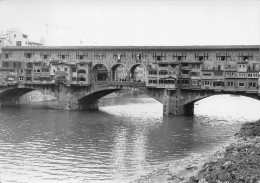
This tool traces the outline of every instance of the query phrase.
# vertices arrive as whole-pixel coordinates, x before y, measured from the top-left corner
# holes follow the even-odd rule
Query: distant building
[[[28,35],[21,33],[19,30],[15,29],[10,29],[8,30],[4,33],[0,35],[0,45],[1,47],[12,46],[28,46]]]
[[[32,41],[29,41],[28,36],[27,34],[23,34],[22,32],[17,29],[10,29],[5,32],[6,33],[2,32],[0,34],[0,59],[1,57],[1,52],[3,47],[18,46],[42,46],[43,44]],[[41,39],[43,40],[43,36]]]

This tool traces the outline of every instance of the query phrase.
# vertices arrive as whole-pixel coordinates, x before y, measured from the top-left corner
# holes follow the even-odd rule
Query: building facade
[[[153,47],[118,47],[108,46],[86,47],[82,46],[78,47],[68,47],[64,46],[58,47],[39,46],[35,47],[6,47],[2,49],[1,70],[1,80],[6,82],[10,80],[11,76],[7,80],[3,75],[7,73],[16,73],[17,77],[13,82],[41,82],[50,83],[61,82],[69,85],[74,84],[89,85],[93,82],[98,81],[130,81],[134,82],[141,81],[145,81],[148,88],[163,88],[169,90],[183,89],[188,90],[203,90],[226,91],[241,91],[254,93],[258,93],[259,87],[259,74],[260,70],[259,45],[239,45],[235,46],[172,46],[167,47],[163,46]]]

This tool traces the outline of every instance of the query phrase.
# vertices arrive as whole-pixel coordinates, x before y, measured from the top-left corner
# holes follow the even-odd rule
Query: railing
[[[99,85],[114,86],[126,86],[141,87],[146,86],[146,83],[145,82],[141,82],[125,81],[95,81],[91,83],[94,85]]]
[[[182,66],[181,65],[180,70],[191,70],[191,66]]]

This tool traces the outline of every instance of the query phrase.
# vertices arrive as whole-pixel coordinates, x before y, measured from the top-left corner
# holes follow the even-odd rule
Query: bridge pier
[[[185,102],[187,98],[185,94],[186,93],[179,89],[175,90],[165,90],[165,92],[163,102],[163,114],[166,115],[193,115],[194,113],[194,103],[185,104]]]

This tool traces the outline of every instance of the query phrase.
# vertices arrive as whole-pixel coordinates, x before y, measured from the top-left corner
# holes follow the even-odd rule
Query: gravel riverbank
[[[220,148],[214,150],[214,151],[203,154],[198,154],[182,160],[176,161],[158,169],[145,176],[143,176],[133,182],[134,183],[205,183],[236,183],[240,182],[251,183],[260,183],[260,121],[249,123],[243,124],[240,130],[227,144]]]

